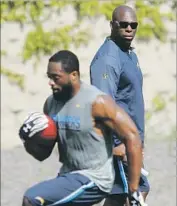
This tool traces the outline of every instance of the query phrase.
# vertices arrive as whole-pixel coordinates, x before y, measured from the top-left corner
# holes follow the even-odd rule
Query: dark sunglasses
[[[117,22],[119,21],[114,21],[112,22],[117,24],[117,26],[119,26],[121,28],[126,29],[129,25],[132,29],[136,29],[138,25],[138,22],[129,22],[123,21]]]

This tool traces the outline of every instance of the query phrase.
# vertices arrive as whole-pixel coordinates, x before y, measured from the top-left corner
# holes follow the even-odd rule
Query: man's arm
[[[140,139],[138,131],[134,123],[125,111],[118,106],[116,104],[109,96],[105,95],[100,95],[102,96],[97,97],[96,101],[93,103],[92,110],[92,114],[94,118],[98,118],[102,120],[104,124],[121,136],[126,148],[126,153],[129,167],[128,168],[128,174],[129,188],[131,192],[138,190],[140,174],[141,173],[142,159],[142,150],[141,139]]]
[[[119,81],[122,70],[121,71],[121,66],[119,60],[114,58],[111,56],[106,55],[104,56],[99,57],[91,64],[90,69],[90,78],[91,84],[95,86],[102,91],[110,96],[116,101],[117,89],[118,89]],[[123,143],[122,145],[121,143],[122,142],[116,138],[118,137],[115,137],[114,140],[114,144],[116,145],[116,149],[114,152],[115,155],[123,157],[125,152]]]

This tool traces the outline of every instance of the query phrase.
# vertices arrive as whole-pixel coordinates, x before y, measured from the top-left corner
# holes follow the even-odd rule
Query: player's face
[[[52,90],[54,98],[57,100],[68,100],[71,95],[72,91],[71,74],[66,73],[62,68],[62,66],[60,62],[59,63],[53,62],[49,62],[47,71],[47,75],[49,79],[49,84]]]
[[[128,44],[130,45],[135,36],[137,28],[138,25],[137,20],[135,13],[128,11],[124,11],[118,16],[117,16],[116,20],[112,21],[111,24],[112,32],[117,41],[121,41],[120,40],[126,44]]]

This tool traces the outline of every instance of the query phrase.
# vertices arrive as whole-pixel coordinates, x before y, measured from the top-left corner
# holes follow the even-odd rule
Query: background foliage
[[[108,20],[110,20],[113,9],[119,5],[127,3],[127,0],[118,0],[106,1],[92,0],[72,1],[67,0],[63,1],[55,0],[45,1],[41,0],[35,1],[29,1],[17,0],[15,1],[1,1],[1,24],[8,22],[18,22],[22,27],[26,24],[32,24],[34,29],[29,32],[26,37],[23,48],[20,54],[23,61],[25,62],[31,59],[34,59],[34,63],[35,69],[42,55],[50,55],[56,48],[67,49],[72,45],[77,48],[82,44],[88,44],[92,33],[88,33],[88,30],[83,30],[79,27],[86,17],[91,19],[95,19],[99,16],[103,15]],[[171,12],[165,14],[160,12],[160,6],[167,1],[161,0],[151,0],[147,1],[141,0],[135,0],[135,7],[140,25],[137,34],[137,39],[145,41],[154,38],[158,39],[163,42],[166,40],[167,32],[164,22],[165,19],[174,20],[175,18],[176,1],[170,1],[172,9]],[[43,24],[45,20],[50,18],[53,12],[60,14],[61,10],[67,6],[72,6],[76,10],[77,16],[76,23],[67,25],[48,31],[43,28]],[[14,73],[6,68],[1,68],[1,74],[7,76],[10,82],[16,83],[19,87],[24,89],[24,76]],[[5,55],[6,51],[2,51],[0,55]]]

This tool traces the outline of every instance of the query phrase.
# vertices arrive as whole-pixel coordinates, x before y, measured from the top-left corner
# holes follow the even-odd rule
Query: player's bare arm
[[[113,130],[122,137],[122,140],[125,145],[126,149],[126,153],[128,161],[129,167],[128,166],[129,172],[128,170],[129,188],[131,192],[136,191],[138,188],[141,169],[142,163],[142,147],[141,142],[138,131],[135,125],[131,119],[123,109],[116,105],[114,101],[110,97],[106,95],[102,95],[102,96],[97,97],[96,101],[93,103],[92,110],[92,114],[94,119],[99,119],[108,127]],[[97,127],[96,130],[98,130],[99,131]]]

